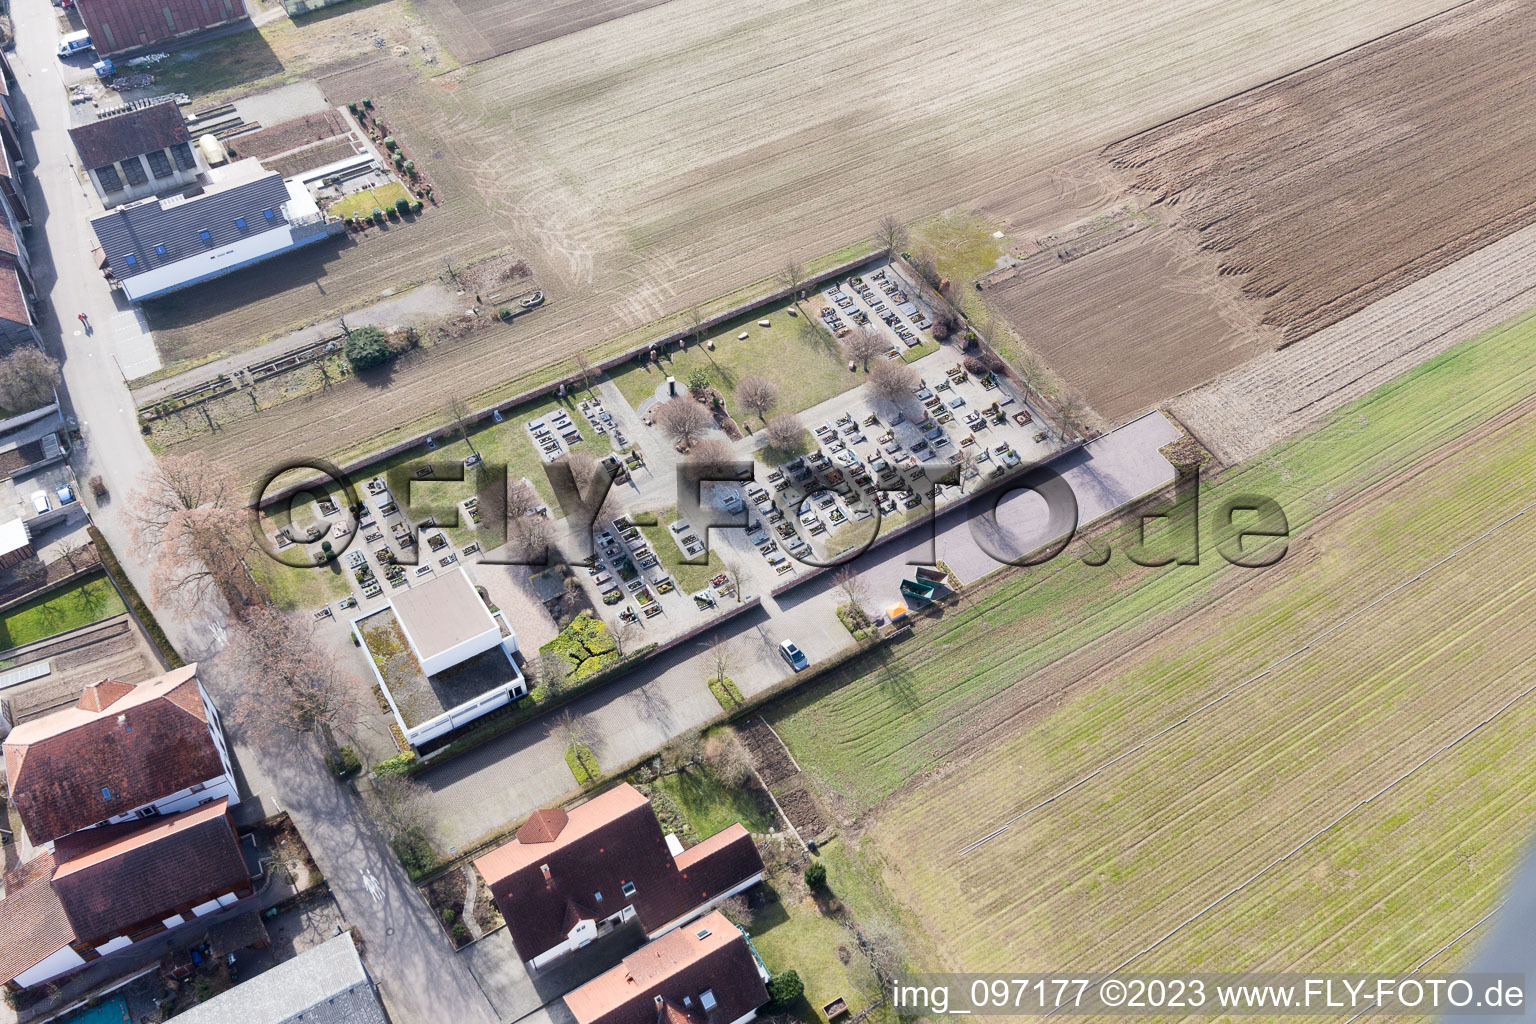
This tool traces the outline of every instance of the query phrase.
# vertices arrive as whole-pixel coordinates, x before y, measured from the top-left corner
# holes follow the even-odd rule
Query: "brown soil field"
[[[250,133],[237,136],[229,140],[229,145],[234,147],[239,157],[255,157],[263,159],[346,133],[347,129],[342,115],[333,109],[322,113],[310,115],[272,125]]]
[[[1302,338],[1522,227],[1536,223],[1536,68],[1528,58],[1536,44],[1536,9],[1518,0],[1474,0],[1452,11],[1108,147],[1106,157],[1132,178],[1134,190],[1177,215],[1206,249],[1219,254],[1222,273],[1239,275],[1246,293],[1265,302],[1264,322],[1282,327],[1286,342]]]
[[[1013,278],[988,291],[987,302],[1001,311],[1037,354],[1101,416],[1116,422],[1231,369],[1269,346],[1249,303],[1211,271],[1214,260],[1171,232],[1154,226],[1071,262],[1057,263],[1051,252],[1030,259],[1051,260],[1044,272]]]
[[[444,43],[461,63],[474,63],[596,26],[668,2],[664,0],[461,0],[426,0],[419,6],[435,25]]]
[[[1115,9],[1075,2],[1041,10],[995,0],[972,5],[961,25],[943,5],[915,5],[898,18],[875,0],[720,7],[695,0],[673,1],[373,98],[392,131],[436,184],[444,205],[386,242],[343,247],[318,263],[319,280],[264,284],[259,270],[254,301],[230,300],[199,328],[237,348],[294,322],[311,322],[409,280],[435,276],[443,261],[503,249],[525,256],[551,303],[535,317],[472,337],[394,372],[386,403],[348,382],[325,398],[254,417],[241,426],[190,442],[247,470],[301,450],[319,454],[373,448],[441,413],[447,390],[480,397],[683,309],[774,276],[789,258],[805,262],[867,237],[883,213],[914,219],[980,196],[1005,207],[1007,190],[1053,166],[1433,12],[1444,0],[1407,0],[1388,9],[1365,0],[1301,0],[1287,4],[1139,0]],[[850,46],[832,24],[863,26],[859,46]],[[363,401],[388,419],[355,414]]]
[[[1481,332],[1518,317],[1536,305],[1536,225],[1501,240],[1378,301],[1366,309],[1285,348],[1263,354],[1170,403],[1171,411],[1223,462],[1230,465],[1252,457],[1273,444],[1316,425],[1336,409]]]

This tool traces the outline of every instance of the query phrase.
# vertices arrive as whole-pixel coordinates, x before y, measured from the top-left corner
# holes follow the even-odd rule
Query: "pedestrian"
[[[88,326],[88,318],[86,314],[82,313],[77,315],[79,320],[83,326]]]

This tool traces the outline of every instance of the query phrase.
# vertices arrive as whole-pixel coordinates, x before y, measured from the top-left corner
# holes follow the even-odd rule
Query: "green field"
[[[677,520],[679,511],[674,507],[655,512],[656,524],[638,527],[657,555],[662,567],[672,576],[679,589],[684,593],[694,593],[708,587],[712,579],[724,569],[724,562],[716,547],[710,546],[706,563],[694,564],[684,561],[685,557],[678,546],[671,538],[669,524]]]
[[[397,200],[402,199],[409,201],[412,197],[402,184],[393,181],[384,185],[362,190],[348,195],[331,205],[326,212],[330,215],[343,218],[352,217],[367,218],[375,208],[382,210],[387,214],[393,209]]]
[[[123,612],[126,607],[105,574],[96,574],[74,582],[0,614],[0,649],[9,649],[99,621]]]
[[[805,304],[801,304],[798,316],[788,316],[787,305],[760,309],[706,333],[705,338],[716,343],[713,352],[701,344],[690,344],[684,351],[671,353],[655,367],[632,365],[614,371],[613,380],[633,408],[652,396],[668,375],[675,378],[682,392],[694,372],[703,371],[724,396],[731,416],[749,430],[762,426],[758,417],[737,410],[732,391],[743,378],[753,375],[763,376],[778,385],[778,404],[768,415],[805,410],[861,383],[860,378],[849,373],[836,340],[807,318]],[[771,327],[759,327],[758,319],[769,319]],[[745,341],[737,336],[744,330],[750,335]]]
[[[1536,644],[1527,640],[1536,520],[1523,515],[1536,447],[1536,318],[1528,317],[1457,348],[1341,411],[1317,432],[1275,449],[1204,489],[1205,510],[1236,493],[1272,495],[1289,513],[1292,541],[1285,561],[1265,572],[1235,569],[1207,549],[1200,565],[1147,570],[1117,559],[1097,570],[1069,557],[980,586],[896,655],[872,655],[813,692],[786,702],[774,722],[802,765],[852,809],[879,807],[864,824],[866,854],[918,923],[908,929],[933,963],[979,971],[1053,962],[1104,970],[1169,936],[1136,965],[1145,969],[1399,969],[1447,945],[1497,904],[1536,817],[1536,764],[1525,753],[1536,738],[1536,696],[1526,670]],[[958,756],[963,763],[890,797],[898,787]],[[1445,954],[1448,964],[1466,962],[1475,941]],[[978,848],[967,845],[1006,825],[1008,830]]]

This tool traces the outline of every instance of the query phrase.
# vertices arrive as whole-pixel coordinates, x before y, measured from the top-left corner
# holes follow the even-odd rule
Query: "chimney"
[[[663,1001],[663,997],[660,995],[656,995],[654,998],[655,1005],[659,1008],[662,1006]]]
[[[546,881],[551,878],[551,872],[548,863],[541,865],[541,871],[543,876]]]

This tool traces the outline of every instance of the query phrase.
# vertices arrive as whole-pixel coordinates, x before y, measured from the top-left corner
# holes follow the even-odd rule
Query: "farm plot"
[[[1536,736],[1536,695],[1524,670],[1536,646],[1525,623],[1536,606],[1526,582],[1536,559],[1536,517],[1512,515],[1528,507],[1536,416],[1525,414],[1353,502],[1308,535],[1304,554],[1082,682],[1080,694],[955,772],[888,806],[872,833],[890,855],[927,835],[931,856],[888,859],[947,961],[977,971],[1027,963],[1068,963],[1109,970],[1172,930],[1151,963],[1221,969],[1402,969],[1439,949],[1492,908],[1536,818],[1536,762],[1520,754]],[[1235,889],[1235,895],[1182,928],[1185,919]],[[947,910],[967,895],[975,913],[955,916]],[[1007,831],[979,847],[971,845],[1011,821]],[[1315,833],[1337,822],[1337,832],[1314,844]]]
[[[463,63],[473,63],[587,29],[668,2],[664,0],[558,0],[552,3],[541,0],[427,0],[421,6],[426,16],[434,22],[451,52]]]
[[[1008,572],[968,594],[940,620],[920,627],[921,644],[904,644],[896,655],[877,650],[835,672],[827,681],[783,701],[770,717],[802,766],[853,817],[964,751],[993,745],[1073,692],[1081,680],[1204,607],[1263,581],[1262,575],[1229,566],[1207,545],[1198,564],[1149,570],[1127,562],[1128,531],[1100,537],[1116,552],[1107,567],[1095,568],[1068,554],[1028,571]],[[1343,409],[1318,431],[1273,450],[1203,489],[1202,508],[1215,509],[1227,494],[1263,494],[1281,503],[1295,536],[1344,499],[1404,471],[1481,422],[1536,402],[1536,320],[1525,320],[1460,346]],[[1398,564],[1360,567],[1351,586],[1382,590],[1407,575]],[[1314,558],[1318,542],[1296,541],[1283,564]]]
[[[998,307],[1038,354],[1102,416],[1115,422],[1227,371],[1265,348],[1263,337],[1249,303],[1209,270],[1214,262],[1165,230],[1149,228],[1096,252],[1059,265],[1049,253],[1035,257],[1053,262],[1042,274],[1016,277],[987,292],[988,302]]]
[[[373,98],[382,116],[434,181],[444,204],[382,245],[374,238],[325,262],[314,276],[273,287],[256,270],[253,302],[203,308],[208,345],[223,350],[374,298],[382,290],[443,272],[443,261],[513,249],[527,258],[551,304],[506,331],[486,331],[396,372],[388,394],[393,420],[401,426],[440,417],[442,380],[453,380],[470,399],[505,393],[510,381],[548,379],[572,351],[601,351],[684,309],[775,277],[790,257],[807,264],[867,237],[882,213],[917,219],[982,194],[994,198],[1036,172],[1433,11],[1437,0],[1384,4],[1303,0],[1288,7],[1195,0],[1107,7],[1071,4],[1040,10],[994,0],[969,8],[961,26],[942,5],[916,6],[896,17],[874,0],[722,7],[695,0],[676,0]],[[322,439],[333,454],[378,447],[390,437],[354,408],[366,393],[340,388],[330,401],[252,418],[251,427],[198,440],[211,454],[244,466]],[[833,23],[865,26],[858,48],[825,29]],[[186,349],[200,344],[188,318],[173,327]],[[959,53],[989,75],[955,75]]]
[[[1290,342],[1328,326],[1469,253],[1536,221],[1536,71],[1524,57],[1536,43],[1536,10],[1515,0],[1478,0],[1274,82],[1107,147],[1109,164],[1126,172],[1134,190],[1173,210],[1208,250],[1219,254],[1222,273],[1239,275],[1246,293],[1265,302],[1264,322],[1280,327]]]

